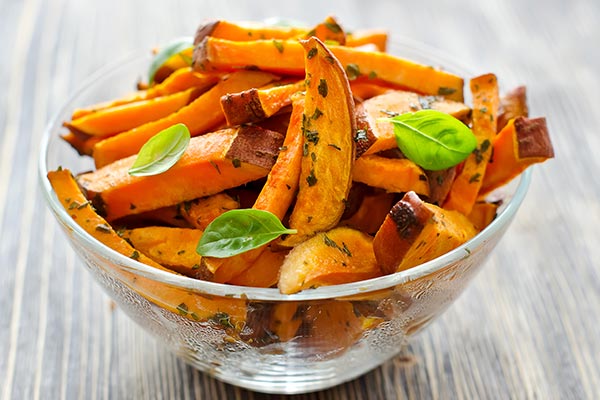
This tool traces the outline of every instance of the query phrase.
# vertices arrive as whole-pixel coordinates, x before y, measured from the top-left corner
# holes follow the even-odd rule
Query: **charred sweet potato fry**
[[[281,134],[256,127],[246,126],[214,132],[192,139],[181,159],[169,170],[161,174],[150,176],[132,176],[127,172],[135,160],[135,156],[122,159],[97,170],[79,176],[78,181],[98,210],[102,210],[108,220],[113,220],[117,218],[187,201],[217,193],[266,176],[273,164],[283,140]]]
[[[130,130],[104,140],[94,146],[93,155],[97,169],[110,163],[137,153],[140,149],[152,136],[169,127],[178,123],[186,124],[192,136],[203,134],[225,119],[220,104],[220,97],[230,92],[236,92],[250,88],[264,85],[279,78],[271,74],[254,71],[238,71],[227,76],[208,91],[180,110],[164,118],[141,125]]]
[[[414,112],[423,109],[432,109],[446,113],[464,121],[468,120],[471,111],[469,107],[462,103],[445,99],[439,96],[422,96],[413,92],[394,90],[371,98],[363,102],[357,107],[358,121],[358,128],[366,133],[367,143],[362,143],[360,155],[365,154],[373,154],[390,149],[397,148],[393,125],[383,119],[410,112]]]
[[[487,74],[471,79],[470,86],[473,96],[473,131],[477,140],[477,147],[464,162],[461,170],[458,174],[448,194],[443,207],[450,210],[456,210],[465,215],[469,214],[476,200],[485,175],[487,165],[492,153],[492,143],[496,135],[496,131],[499,102],[498,85],[496,76],[492,74]]]
[[[232,71],[241,68],[257,68],[261,70],[298,76],[304,76],[304,54],[302,45],[295,40],[284,40],[277,42],[270,40],[261,40],[238,42],[210,37],[206,37],[196,48],[194,55],[193,68],[199,72],[220,71]],[[457,101],[463,101],[463,79],[456,75],[381,52],[365,51],[351,47],[330,45],[329,49],[344,67],[351,65],[357,76],[380,80],[399,87],[430,95],[442,95],[446,98]]]
[[[221,106],[228,125],[232,126],[262,121],[278,112],[283,108],[291,104],[291,97],[293,94],[304,90],[304,81],[300,81],[293,83],[278,85],[264,89],[253,88],[237,93],[231,93],[227,94],[221,98]]]
[[[321,233],[294,247],[286,257],[280,271],[278,287],[282,293],[289,294],[313,287],[358,281],[373,278],[381,275],[381,271],[378,265],[373,252],[372,238],[362,232],[346,227],[339,227],[330,231]]]
[[[408,192],[392,209],[374,238],[373,247],[375,255],[380,266],[385,273],[392,273],[404,270],[433,259],[455,248],[469,240],[476,234],[476,230],[468,219],[459,212],[447,210],[422,201],[414,192]]]
[[[545,118],[539,118],[529,119],[522,116],[510,121],[494,139],[493,144],[493,156],[488,165],[480,190],[479,195],[483,195],[508,182],[534,163],[539,163],[554,157],[554,152],[546,124]]]
[[[501,96],[499,106],[497,126],[497,131],[500,132],[507,124],[510,120],[519,117],[528,117],[529,115],[527,101],[526,90],[526,86],[520,86]]]
[[[298,194],[290,218],[290,227],[298,230],[298,234],[289,236],[284,242],[287,246],[297,244],[318,232],[329,230],[338,223],[344,211],[346,199],[352,183],[352,168],[354,156],[354,143],[353,138],[356,127],[353,99],[351,95],[348,81],[341,65],[324,45],[316,37],[302,42],[306,55],[306,75],[308,81],[302,123],[302,129],[304,136],[303,153]]]

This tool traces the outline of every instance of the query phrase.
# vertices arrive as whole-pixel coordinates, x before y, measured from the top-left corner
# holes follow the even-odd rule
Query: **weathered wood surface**
[[[47,121],[74,90],[92,73],[107,62],[130,52],[193,33],[198,23],[206,18],[261,19],[275,15],[315,22],[328,13],[336,14],[347,27],[384,27],[396,36],[406,36],[439,48],[477,72],[496,71],[504,88],[525,82],[528,87],[532,115],[547,115],[556,151],[556,159],[535,170],[530,192],[512,227],[486,266],[461,298],[438,320],[412,340],[406,356],[396,358],[363,377],[327,391],[296,397],[300,399],[510,399],[600,399],[600,200],[600,106],[600,57],[596,47],[600,39],[600,3],[594,0],[558,1],[515,0],[434,2],[294,1],[148,1],[0,0],[0,352],[0,399],[226,399],[280,398],[241,390],[214,380],[186,366],[163,349],[110,302],[72,252],[44,204],[37,181],[37,159],[41,134]]]

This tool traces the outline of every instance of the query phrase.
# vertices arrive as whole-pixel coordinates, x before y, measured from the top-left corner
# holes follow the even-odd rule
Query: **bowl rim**
[[[307,289],[294,294],[281,294],[278,288],[260,288],[210,282],[160,270],[132,259],[103,244],[89,234],[73,220],[60,203],[47,178],[49,149],[53,130],[62,123],[61,116],[72,107],[71,103],[99,80],[110,73],[139,61],[140,57],[148,57],[147,53],[137,50],[104,66],[89,76],[81,86],[71,94],[46,125],[40,145],[38,164],[38,177],[46,202],[60,223],[100,255],[119,267],[128,271],[167,285],[195,292],[224,297],[264,301],[298,301],[321,300],[360,295],[390,288],[423,277],[471,256],[471,249],[475,249],[489,241],[496,233],[509,225],[523,201],[530,185],[532,170],[527,168],[519,177],[511,199],[505,203],[505,207],[488,226],[469,241],[437,258],[406,270],[363,281]],[[417,55],[430,61],[441,62],[445,70],[460,72],[464,77],[465,74],[474,75],[470,69],[459,64],[442,51],[406,37],[400,37],[389,44],[393,54],[397,51],[408,51],[412,56]]]

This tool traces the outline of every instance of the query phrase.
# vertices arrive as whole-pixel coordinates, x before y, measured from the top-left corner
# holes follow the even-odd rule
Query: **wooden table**
[[[278,16],[316,22],[329,13],[337,15],[346,27],[384,27],[395,37],[406,36],[440,48],[478,73],[496,72],[504,90],[524,82],[528,88],[531,115],[547,115],[557,158],[535,169],[530,192],[513,225],[483,270],[457,302],[445,314],[411,342],[408,353],[351,382],[324,392],[296,397],[304,399],[484,399],[488,398],[591,399],[600,398],[600,146],[599,77],[600,3],[593,0],[558,1],[515,0],[434,2],[352,1],[283,1],[245,2],[219,1],[1,0],[0,5],[0,381],[0,399],[160,399],[279,398],[241,390],[212,379],[177,360],[125,316],[98,287],[67,244],[44,203],[38,186],[37,163],[40,139],[44,126],[70,94],[94,71],[115,58],[194,32],[198,23],[207,18],[256,19]]]

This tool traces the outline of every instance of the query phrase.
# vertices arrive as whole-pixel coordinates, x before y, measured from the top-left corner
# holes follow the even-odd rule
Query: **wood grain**
[[[362,377],[326,391],[290,397],[296,399],[592,399],[600,398],[600,190],[599,79],[600,57],[595,48],[600,38],[600,3],[592,0],[538,2],[534,0],[425,2],[296,1],[283,3],[273,0],[249,3],[220,0],[135,1],[1,0],[0,9],[0,279],[0,399],[277,399],[283,396],[256,394],[217,381],[181,363],[126,317],[100,289],[66,243],[53,217],[47,211],[38,186],[37,163],[40,140],[45,124],[71,93],[93,72],[109,61],[141,48],[151,48],[176,36],[191,35],[202,20],[218,17],[247,20],[278,16],[314,22],[331,12],[348,27],[384,27],[395,37],[408,37],[435,46],[478,73],[496,72],[505,90],[522,83],[527,85],[532,116],[547,116],[557,158],[536,169],[528,196],[509,232],[471,286],[443,316],[411,341],[403,354]]]

